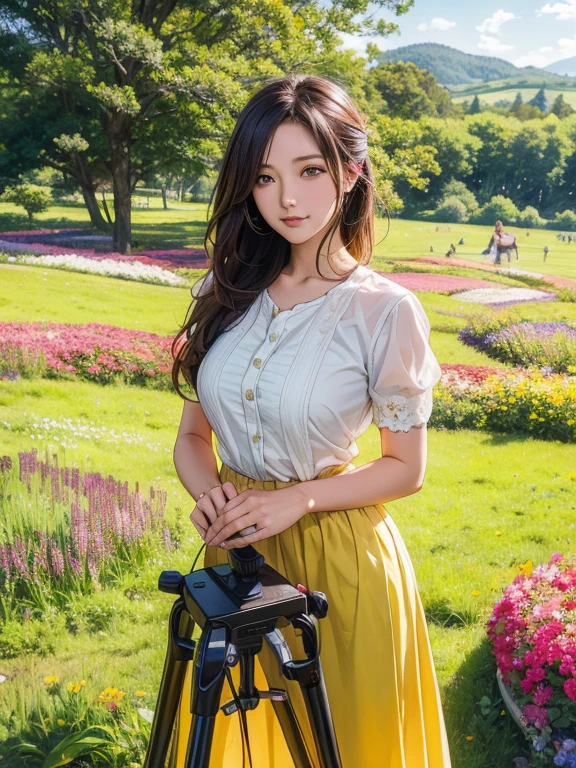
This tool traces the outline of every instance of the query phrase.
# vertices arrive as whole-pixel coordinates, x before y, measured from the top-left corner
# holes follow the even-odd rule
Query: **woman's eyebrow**
[[[322,154],[312,154],[310,155],[297,157],[292,160],[292,163],[295,163],[311,159],[316,158],[324,159]],[[264,163],[259,167],[264,168],[273,168],[273,166],[269,164]]]

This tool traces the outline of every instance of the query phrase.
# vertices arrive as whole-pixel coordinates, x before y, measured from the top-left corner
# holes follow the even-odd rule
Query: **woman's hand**
[[[218,485],[208,491],[198,500],[194,509],[190,516],[191,520],[202,539],[205,540],[206,534],[211,524],[215,521],[228,500],[232,499],[238,495],[236,488],[232,482],[228,481],[221,485]]]
[[[289,528],[309,511],[306,498],[296,486],[290,486],[269,491],[255,489],[246,489],[225,504],[208,529],[205,538],[206,546],[221,546],[225,548],[242,547],[277,534]],[[230,537],[252,525],[256,525],[256,531],[245,535]]]

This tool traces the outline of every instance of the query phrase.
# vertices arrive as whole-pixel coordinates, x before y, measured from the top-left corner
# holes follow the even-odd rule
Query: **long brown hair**
[[[191,314],[172,342],[172,382],[179,395],[188,400],[179,384],[180,373],[191,388],[196,391],[198,371],[203,358],[220,334],[246,311],[261,292],[273,283],[290,260],[291,244],[272,228],[266,228],[252,194],[266,150],[278,126],[285,121],[298,122],[311,133],[324,157],[337,190],[337,207],[316,253],[316,268],[320,275],[319,258],[324,241],[340,228],[340,235],[347,250],[360,265],[371,261],[374,236],[374,177],[369,160],[365,122],[357,108],[343,87],[328,78],[303,74],[291,73],[269,81],[252,96],[240,114],[224,154],[220,173],[212,193],[209,207],[214,197],[214,210],[208,222],[204,245],[211,262],[208,272],[199,280],[206,281],[199,294],[192,288]],[[360,175],[350,193],[344,194],[340,182],[343,166],[349,163],[360,168]],[[215,240],[210,239],[215,228]]]

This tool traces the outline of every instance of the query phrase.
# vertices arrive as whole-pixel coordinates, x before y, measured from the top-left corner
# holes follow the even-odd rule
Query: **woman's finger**
[[[221,515],[211,525],[208,532],[209,539],[207,543],[215,536],[219,534],[222,529],[230,523],[239,518],[242,518],[250,513],[254,509],[254,505],[250,502],[250,496],[237,506]],[[242,528],[246,526],[246,523],[240,526]]]
[[[260,511],[254,510],[249,513],[241,516],[233,520],[220,529],[217,534],[207,539],[207,545],[216,546],[223,541],[240,532],[253,526],[257,526],[262,517]],[[246,530],[246,534],[250,534],[254,531]],[[209,531],[208,536],[211,536]]]
[[[227,549],[244,547],[266,538],[270,536],[269,529],[266,527],[251,534],[244,536],[231,538],[226,540],[219,545],[223,548]]]

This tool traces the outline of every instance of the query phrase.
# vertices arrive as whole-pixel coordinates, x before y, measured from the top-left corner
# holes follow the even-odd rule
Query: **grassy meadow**
[[[537,564],[556,552],[576,553],[576,445],[470,431],[452,432],[429,430],[428,468],[424,488],[417,494],[386,505],[402,534],[413,561],[426,614],[443,699],[454,768],[511,768],[513,757],[530,755],[523,737],[504,708],[495,682],[496,665],[483,627],[495,602],[526,560]],[[194,504],[177,478],[171,455],[183,404],[175,393],[118,385],[100,386],[86,381],[22,379],[0,382],[0,456],[39,448],[57,452],[61,463],[167,491],[167,516],[182,525],[182,547],[171,554],[159,553],[139,572],[123,576],[114,587],[73,601],[68,610],[26,622],[26,642],[0,634],[0,674],[7,678],[0,688],[0,743],[29,738],[27,727],[44,676],[56,674],[64,681],[85,679],[87,692],[95,695],[106,686],[116,686],[127,692],[144,691],[143,704],[153,709],[163,663],[171,598],[156,591],[157,574],[164,568],[188,570],[201,542],[187,518]],[[170,336],[178,330],[188,307],[189,289],[153,285],[46,268],[0,264],[0,321],[101,322]],[[466,244],[457,247],[457,256],[484,262],[480,254],[490,238],[490,227],[433,224],[392,218],[387,235],[387,221],[377,220],[373,267],[390,271],[417,257],[442,254],[463,236]],[[150,209],[133,210],[134,240],[143,247],[202,247],[207,206],[170,202],[168,212],[152,197]],[[482,307],[437,294],[420,293],[432,325],[432,345],[440,363],[499,364],[457,340],[457,333],[466,320],[443,312],[482,312]],[[512,265],[546,274],[576,277],[576,246],[556,241],[556,232],[509,228],[519,236],[521,259]],[[39,440],[36,426],[41,418],[86,422],[143,438],[142,443],[75,438],[76,448],[62,447],[63,433]],[[0,221],[10,218],[16,226],[3,229],[90,225],[83,207],[55,206],[29,226],[12,205],[0,204]],[[576,304],[555,302],[522,306],[523,315],[535,320],[576,320]],[[381,436],[373,424],[360,439],[358,465],[378,458]],[[482,271],[454,269],[454,273],[486,278]],[[542,262],[542,247],[551,247],[546,264]],[[512,278],[499,277],[500,283],[521,285]],[[485,695],[491,700],[488,709],[479,702]]]

